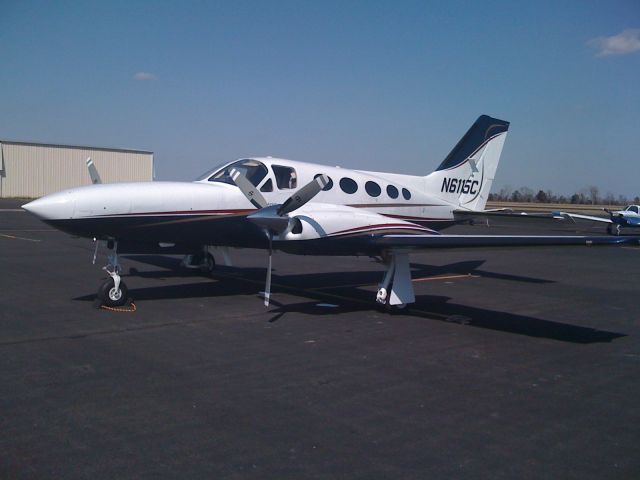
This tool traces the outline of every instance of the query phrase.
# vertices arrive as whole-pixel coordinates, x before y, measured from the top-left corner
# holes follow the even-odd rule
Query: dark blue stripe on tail
[[[509,122],[493,118],[486,115],[481,115],[456,145],[437,169],[436,171],[444,170],[457,167],[463,163],[488,139],[500,133],[508,131],[509,126]]]

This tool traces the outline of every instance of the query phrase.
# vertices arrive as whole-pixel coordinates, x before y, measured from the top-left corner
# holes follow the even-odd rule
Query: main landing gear
[[[199,253],[195,254],[185,255],[181,263],[182,267],[190,269],[196,269],[205,274],[211,273],[215,270],[216,266],[215,260],[212,254],[209,252],[207,247],[204,247],[203,251]]]
[[[607,233],[611,235],[613,234],[614,235],[619,236],[621,233],[621,225],[619,224],[614,224],[616,225],[609,224],[607,227]]]
[[[103,268],[110,277],[99,286],[97,296],[102,305],[109,307],[119,307],[125,305],[129,300],[128,289],[125,283],[120,277],[121,267],[118,261],[117,248],[117,241],[108,241],[108,248],[112,249],[112,253],[108,254],[108,264]]]
[[[399,309],[405,308],[407,304],[416,302],[412,284],[408,253],[406,252],[395,252],[393,251],[383,257],[387,268],[382,282],[376,296],[376,300],[379,304],[384,305],[388,308],[395,307]]]

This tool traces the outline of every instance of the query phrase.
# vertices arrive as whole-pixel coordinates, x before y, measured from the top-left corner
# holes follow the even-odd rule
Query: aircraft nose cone
[[[70,192],[60,192],[45,196],[23,205],[22,208],[43,220],[50,220],[67,219],[72,218],[74,213],[75,203],[73,196]]]

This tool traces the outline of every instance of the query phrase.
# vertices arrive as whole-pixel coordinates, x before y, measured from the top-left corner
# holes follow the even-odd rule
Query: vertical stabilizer
[[[93,184],[101,184],[102,182],[101,178],[93,161],[90,156],[86,159],[86,163],[88,170],[92,183]]]
[[[484,210],[497,168],[504,143],[509,126],[509,122],[482,115],[476,121],[452,150],[435,172],[425,177],[426,190],[461,209],[479,211]]]

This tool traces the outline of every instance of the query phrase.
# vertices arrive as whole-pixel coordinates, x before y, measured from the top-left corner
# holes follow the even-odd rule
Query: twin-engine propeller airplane
[[[436,170],[427,177],[354,170],[273,158],[246,158],[223,165],[208,172],[193,182],[159,182],[102,184],[95,170],[91,175],[94,185],[61,191],[30,202],[22,207],[47,223],[69,234],[106,241],[112,253],[105,269],[111,277],[100,287],[99,295],[108,306],[119,306],[127,301],[127,289],[120,276],[118,253],[186,253],[203,267],[214,266],[209,247],[239,247],[268,249],[269,253],[264,305],[269,305],[271,282],[271,252],[276,249],[295,254],[312,255],[366,255],[383,260],[387,268],[375,299],[382,304],[402,306],[415,301],[408,255],[414,249],[486,247],[515,247],[608,244],[637,241],[639,237],[619,237],[499,235],[445,235],[438,231],[456,223],[456,212],[483,212],[498,165],[509,123],[484,115],[479,117]]]
[[[592,222],[598,222],[607,223],[607,233],[611,234],[620,235],[623,228],[640,228],[640,205],[628,205],[622,210],[615,210],[603,209],[609,216],[609,218],[584,215],[565,212],[555,212],[556,215],[574,222],[577,220],[584,220]]]

